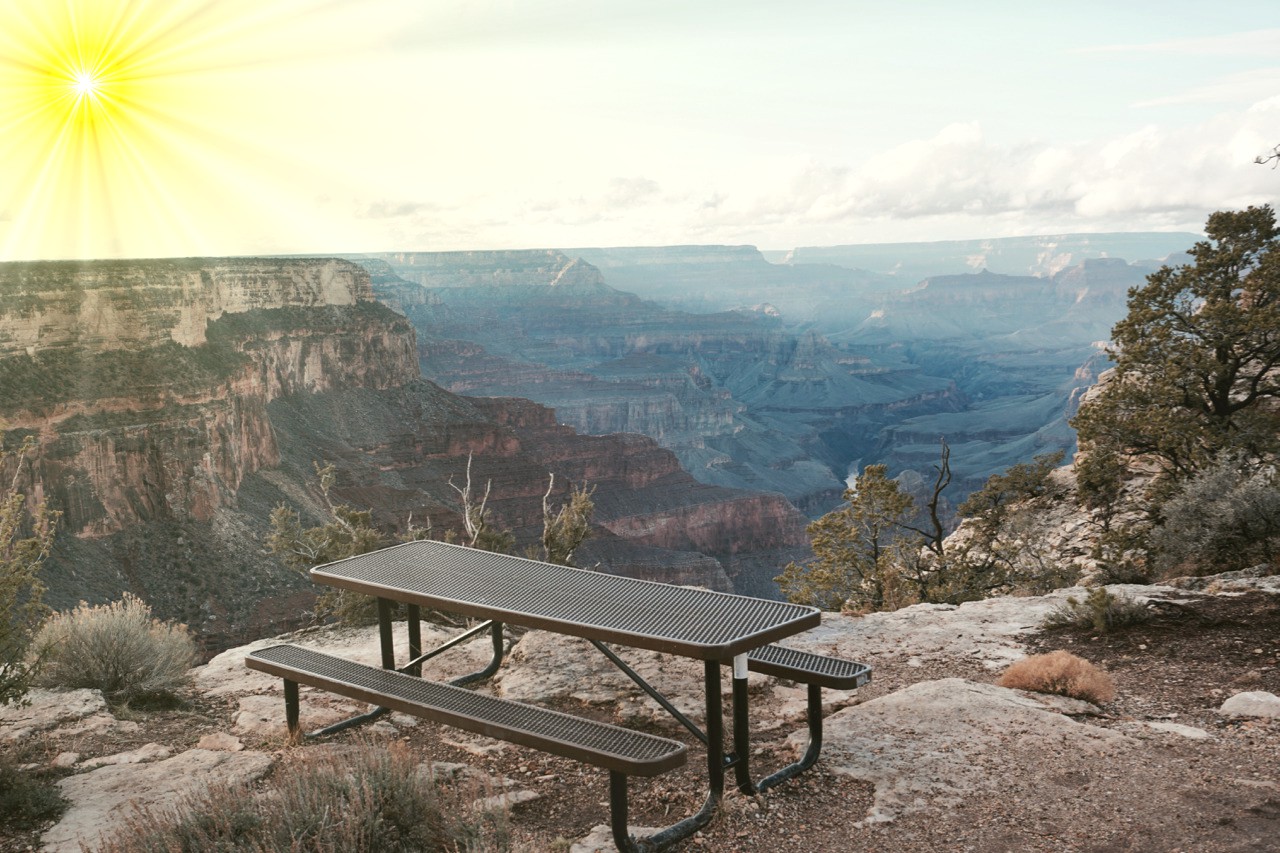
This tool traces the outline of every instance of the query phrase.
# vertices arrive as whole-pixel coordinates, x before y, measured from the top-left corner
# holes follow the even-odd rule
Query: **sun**
[[[96,72],[91,70],[79,70],[74,73],[71,85],[78,98],[96,98],[102,86],[102,80]]]
[[[287,153],[274,153],[260,131],[262,114],[279,109],[280,98],[264,80],[280,80],[304,44],[306,22],[331,0],[0,0],[0,259],[128,257],[204,253],[247,228],[246,222],[266,219],[271,181],[289,168]],[[290,218],[273,211],[275,222],[288,222]]]
[[[181,256],[252,252],[257,245],[275,245],[284,233],[292,243],[316,240],[318,231],[329,227],[314,203],[336,179],[337,163],[312,160],[309,147],[293,138],[300,123],[324,132],[330,105],[313,71],[341,84],[343,78],[327,72],[329,62],[350,52],[349,44],[380,0],[0,0],[0,260]]]

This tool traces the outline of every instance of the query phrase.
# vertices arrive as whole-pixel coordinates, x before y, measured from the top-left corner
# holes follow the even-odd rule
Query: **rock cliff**
[[[898,356],[872,358],[837,348],[819,333],[789,331],[766,311],[723,311],[695,314],[662,306],[611,287],[607,277],[634,264],[666,259],[660,270],[695,277],[716,269],[730,276],[772,275],[773,268],[751,247],[679,247],[661,250],[601,250],[586,253],[610,266],[604,271],[568,254],[552,252],[500,252],[388,254],[369,263],[381,276],[374,290],[387,303],[403,307],[417,329],[423,373],[455,392],[482,395],[523,395],[554,408],[560,421],[586,433],[642,432],[674,451],[691,474],[706,484],[780,492],[805,512],[820,513],[838,501],[849,462],[863,455],[860,445],[873,446],[878,425],[914,414],[959,408],[953,383],[925,375]],[[421,283],[426,296],[406,297],[407,282]]]
[[[476,477],[493,481],[495,521],[513,529],[522,543],[537,540],[548,474],[555,473],[558,498],[575,482],[597,485],[598,528],[582,558],[611,571],[730,590],[733,574],[767,579],[778,567],[759,556],[790,553],[804,545],[802,518],[780,498],[705,487],[687,475],[672,454],[640,436],[584,437],[558,424],[552,411],[524,401],[465,401],[420,378],[414,329],[405,318],[372,299],[373,280],[361,266],[339,260],[214,259],[0,266],[0,414],[11,442],[34,433],[41,447],[17,481],[31,501],[47,500],[63,512],[61,533],[47,571],[48,600],[56,606],[114,598],[126,589],[144,596],[161,615],[188,620],[214,646],[298,621],[308,601],[310,586],[262,550],[268,515],[281,502],[299,508],[308,523],[325,514],[314,483],[314,463],[334,462],[339,471],[336,497],[371,510],[387,533],[429,520],[441,531],[458,525],[457,498],[447,481],[462,476],[473,453]],[[561,292],[590,290],[592,277],[561,269]]]

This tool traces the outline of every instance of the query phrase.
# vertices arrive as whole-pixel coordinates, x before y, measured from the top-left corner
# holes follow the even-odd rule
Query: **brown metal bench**
[[[291,735],[299,732],[299,683],[468,731],[569,758],[606,769],[610,774],[612,824],[616,838],[620,832],[631,845],[620,849],[634,851],[661,849],[627,834],[627,777],[634,776],[652,777],[685,764],[688,750],[683,743],[522,703],[506,700],[388,669],[373,667],[297,646],[283,644],[255,651],[246,656],[246,667],[283,678],[287,724]]]

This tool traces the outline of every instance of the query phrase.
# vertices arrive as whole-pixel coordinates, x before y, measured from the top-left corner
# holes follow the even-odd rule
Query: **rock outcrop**
[[[298,623],[308,604],[309,585],[262,550],[271,511],[280,503],[298,507],[309,524],[328,514],[314,484],[314,464],[333,462],[341,472],[333,496],[371,510],[390,537],[411,520],[445,530],[459,524],[457,496],[448,481],[461,477],[472,454],[479,482],[492,481],[494,522],[514,529],[521,547],[538,539],[548,475],[556,475],[556,501],[576,482],[597,485],[598,527],[581,558],[606,570],[728,590],[738,577],[767,585],[776,559],[804,547],[803,518],[781,498],[708,487],[688,476],[671,453],[638,436],[583,437],[558,424],[552,411],[523,401],[466,402],[419,378],[415,331],[406,319],[373,299],[372,276],[358,265],[331,259],[226,259],[0,266],[0,414],[12,440],[38,436],[40,449],[18,473],[17,485],[32,502],[46,501],[62,512],[59,538],[46,572],[47,600],[56,607],[115,598],[125,589],[140,595],[162,616],[189,622],[213,647]],[[553,287],[589,300],[598,282],[588,268],[559,268]]]
[[[857,692],[823,691],[824,745],[819,765],[801,777],[755,798],[729,794],[699,846],[731,850],[737,838],[789,850],[801,836],[809,848],[905,851],[924,849],[1085,849],[1103,843],[1138,849],[1268,849],[1274,836],[1280,778],[1274,752],[1280,731],[1267,717],[1223,717],[1207,703],[1244,663],[1262,667],[1271,686],[1280,649],[1270,647],[1188,686],[1161,651],[1133,645],[1116,662],[1117,699],[1103,709],[1070,698],[1005,689],[992,683],[997,672],[1047,639],[1040,618],[1076,590],[1061,590],[1047,596],[994,599],[952,607],[927,604],[861,618],[826,613],[821,627],[787,641],[788,645],[859,659],[874,666],[874,681]],[[245,654],[276,639],[226,651],[192,673],[203,711],[199,744],[193,731],[161,743],[135,725],[123,750],[108,726],[98,738],[85,734],[84,721],[110,714],[82,695],[38,693],[31,709],[0,715],[0,740],[44,738],[45,752],[67,775],[59,784],[72,807],[41,839],[48,850],[73,850],[111,831],[137,807],[167,809],[192,790],[261,777],[282,757],[284,726],[281,681],[244,668]],[[506,698],[570,710],[684,738],[667,713],[585,642],[534,630],[521,637],[492,683],[477,688]],[[365,740],[451,749],[456,758],[435,762],[433,774],[486,779],[490,791],[508,787],[515,803],[571,795],[597,810],[605,774],[538,773],[540,754],[445,728],[438,731],[407,715],[393,714],[368,728]],[[748,683],[757,770],[787,762],[804,747],[805,690],[752,672]],[[628,664],[696,722],[703,718],[703,667],[698,662],[636,649],[618,649]],[[381,659],[376,628],[306,630],[284,640],[374,665]],[[427,677],[447,679],[476,669],[489,659],[489,643],[482,637],[427,663]],[[364,709],[355,702],[303,687],[302,725],[311,728]],[[1203,596],[1170,586],[1113,588],[1113,593],[1144,594],[1173,608],[1193,606]],[[697,807],[703,771],[694,761],[686,795],[674,808]],[[1088,655],[1102,644],[1083,635],[1056,640]],[[607,834],[596,830],[575,849],[608,851]],[[1146,666],[1164,693],[1142,694],[1136,678]],[[342,745],[306,744],[291,749],[288,761]],[[430,648],[453,631],[425,624],[423,642]],[[566,829],[559,817],[543,835],[535,835],[535,847]],[[403,629],[394,632],[399,660],[408,653]],[[681,788],[678,782],[663,785],[660,805]],[[516,807],[512,824],[523,827],[529,813]],[[56,721],[34,731],[29,719]]]

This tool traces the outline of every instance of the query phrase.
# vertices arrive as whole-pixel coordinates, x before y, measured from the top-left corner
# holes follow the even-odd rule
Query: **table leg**
[[[750,774],[750,739],[747,664],[747,654],[734,656],[732,686],[733,728],[734,751],[732,761],[739,790],[746,794],[751,795],[758,792]]]
[[[391,600],[379,597],[377,601],[378,618],[382,665],[384,669],[395,670],[394,645],[391,620],[393,604]]]
[[[422,655],[420,608],[418,604],[407,604],[407,627],[410,661],[416,661]],[[409,665],[405,671],[420,678],[422,673],[421,661]]]
[[[724,732],[720,665],[718,661],[705,661],[704,684],[706,700],[707,761],[709,780],[709,792],[700,810],[695,814],[643,839],[632,838],[628,833],[625,799],[626,793],[626,778],[617,774],[611,774],[611,806],[615,810],[612,825],[616,847],[625,853],[645,853],[656,850],[663,850],[675,842],[689,837],[710,822],[723,795],[726,763],[723,747]]]

